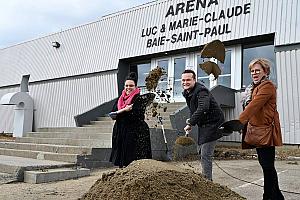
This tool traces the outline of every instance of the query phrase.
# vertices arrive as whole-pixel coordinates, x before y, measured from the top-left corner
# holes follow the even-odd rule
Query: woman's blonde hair
[[[259,58],[252,60],[250,63],[248,68],[249,68],[250,71],[252,67],[256,64],[260,64],[268,76],[270,75],[271,67],[271,63],[268,59],[263,58]]]

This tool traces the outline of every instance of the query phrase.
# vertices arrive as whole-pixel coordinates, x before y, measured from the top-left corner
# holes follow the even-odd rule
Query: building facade
[[[47,127],[70,127],[75,126],[74,116],[80,114],[114,98],[118,95],[123,86],[124,78],[129,71],[137,71],[139,78],[138,86],[143,86],[145,77],[150,70],[157,66],[163,67],[167,73],[167,78],[160,82],[160,87],[169,91],[173,101],[182,101],[180,82],[181,72],[186,68],[194,69],[197,73],[198,79],[210,88],[219,84],[232,88],[239,91],[250,83],[250,76],[248,72],[248,64],[253,58],[265,57],[271,60],[273,65],[271,79],[277,84],[278,107],[285,144],[300,144],[300,84],[298,80],[300,76],[300,37],[299,33],[300,29],[300,0],[189,0],[158,0],[106,16],[97,21],[9,47],[0,50],[0,98],[7,93],[19,91],[19,86],[22,76],[30,74],[29,93],[34,100],[34,128]],[[206,75],[197,65],[206,60],[200,57],[200,49],[207,43],[218,38],[224,43],[226,50],[225,64],[219,63],[222,69],[222,75],[216,80],[212,77]],[[13,106],[0,105],[0,132],[12,132],[13,127]],[[235,109],[224,109],[227,120],[236,118],[242,109],[240,103],[242,92],[236,92]],[[240,141],[239,135],[233,135],[224,140]],[[59,42],[59,48],[52,46],[53,42]]]

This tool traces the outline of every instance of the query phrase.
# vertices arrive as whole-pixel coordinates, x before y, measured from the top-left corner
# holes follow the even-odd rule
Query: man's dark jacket
[[[219,139],[223,135],[217,131],[219,126],[224,122],[224,115],[220,107],[208,89],[203,85],[197,82],[194,87],[189,93],[185,89],[183,92],[183,96],[185,97],[187,105],[190,110],[190,118],[189,123],[193,126],[198,125],[198,145]]]

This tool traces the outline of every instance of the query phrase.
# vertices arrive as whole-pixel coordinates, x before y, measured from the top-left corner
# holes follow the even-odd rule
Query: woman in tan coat
[[[267,59],[259,58],[250,62],[249,67],[250,72],[253,82],[247,87],[245,92],[246,94],[243,100],[244,111],[240,115],[239,119],[243,124],[247,124],[247,131],[244,131],[243,136],[243,147],[249,146],[255,148],[257,152],[259,162],[262,168],[264,176],[264,189],[263,200],[280,200],[284,199],[278,185],[278,179],[276,170],[274,165],[275,159],[275,146],[282,146],[282,141],[279,117],[276,107],[276,89],[273,83],[268,79],[270,72],[270,63]]]

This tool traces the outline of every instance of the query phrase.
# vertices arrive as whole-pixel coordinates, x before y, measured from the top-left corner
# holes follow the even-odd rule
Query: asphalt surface
[[[114,168],[108,168],[106,169],[100,169],[93,172],[90,176],[77,179],[41,184],[18,183],[4,184],[0,185],[0,200],[4,199],[17,200],[21,199],[26,200],[38,199],[55,200],[68,200],[77,199],[87,192],[97,179],[101,177],[102,173],[110,170],[114,170]],[[231,177],[219,168],[216,166],[218,165],[229,174],[234,176],[237,178],[245,180],[256,184],[263,185],[263,173],[257,160],[215,160],[213,167],[213,181],[226,186],[249,200],[262,200],[263,188],[255,185],[249,184]],[[276,168],[278,173],[280,188],[282,190],[293,192],[300,193],[300,161],[276,161]],[[194,171],[201,172],[201,168],[200,161],[193,161],[189,162],[171,162],[175,165],[194,170]],[[286,200],[300,200],[300,194],[284,193],[283,194]]]
[[[235,160],[221,161],[215,160],[213,167],[213,181],[227,186],[231,189],[249,200],[257,200],[262,199],[263,191],[263,187],[258,186],[238,180],[228,175],[224,172],[225,171],[229,174],[237,178],[245,180],[259,185],[263,185],[263,177],[262,170],[257,160]],[[284,192],[283,193],[286,200],[300,200],[300,161],[276,161],[275,164],[279,180],[279,186],[281,190],[299,193],[295,194]],[[220,170],[219,165],[224,171]]]

